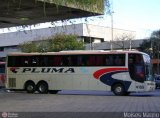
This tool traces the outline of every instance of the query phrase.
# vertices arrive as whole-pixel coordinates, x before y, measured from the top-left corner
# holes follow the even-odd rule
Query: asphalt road
[[[25,92],[6,92],[2,90],[0,92],[0,112],[15,113],[25,113],[35,112],[34,116],[37,112],[38,114],[48,112],[46,113],[53,113],[49,115],[53,115],[54,112],[73,113],[93,113],[93,112],[102,114],[107,112],[112,114],[110,115],[114,115],[111,113],[121,113],[122,117],[124,117],[124,113],[129,112],[139,113],[140,112],[148,112],[159,113],[155,115],[159,115],[160,111],[160,90],[157,90],[153,92],[141,93],[133,93],[129,95],[131,96],[116,96],[112,93],[111,92],[99,91],[62,91],[57,94],[39,94],[37,93],[33,94],[29,94]],[[143,116],[143,114],[139,114],[139,117]],[[12,115],[17,115],[15,114],[9,114]],[[0,113],[0,118],[1,118],[1,114]],[[125,116],[126,118],[126,113]]]

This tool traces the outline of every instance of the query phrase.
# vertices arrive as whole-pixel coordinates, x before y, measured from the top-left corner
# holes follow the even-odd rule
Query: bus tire
[[[27,83],[26,81],[25,87],[25,91],[26,89],[27,93],[34,93],[35,91],[35,86],[34,82],[30,81],[28,81]]]
[[[125,90],[123,85],[121,84],[117,84],[113,85],[113,86],[112,90],[115,95],[120,96],[125,95]]]
[[[125,92],[124,96],[125,95],[126,96],[130,95],[130,92]]]
[[[37,91],[42,94],[48,93],[48,84],[46,82],[42,81],[43,82],[39,82],[37,85]]]
[[[50,90],[49,93],[54,94],[56,94],[60,91],[58,90]]]

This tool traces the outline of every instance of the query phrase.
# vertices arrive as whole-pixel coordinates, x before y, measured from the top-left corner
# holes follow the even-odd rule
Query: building
[[[142,44],[143,40],[141,39],[135,39],[133,40],[118,41],[113,41],[112,44],[112,49],[115,50],[133,50],[134,49],[139,50],[140,44]],[[92,49],[99,50],[111,50],[111,41],[107,41],[100,43],[96,43],[92,44]],[[91,45],[89,44],[87,44],[86,47],[87,50],[91,49]]]
[[[78,18],[93,16],[102,15],[104,12],[104,0],[79,0],[0,0],[0,24],[0,28],[12,27],[19,26],[29,25],[43,23],[48,22],[52,22],[56,21],[63,20]]]
[[[0,58],[5,58],[8,52],[19,51],[21,51],[16,47],[20,44],[30,41],[38,41],[46,39],[58,33],[70,34],[74,34],[78,36],[79,38],[79,40],[83,40],[86,44],[86,49],[110,49],[110,39],[112,38],[111,35],[111,28],[94,25],[89,24],[85,24],[81,23],[82,24],[77,24],[62,26],[53,27],[40,29],[32,30],[19,31],[19,32],[6,33],[0,34]],[[124,34],[132,34],[134,37],[136,33],[133,31],[126,30],[120,29],[113,29],[114,32],[113,39],[117,37],[116,36]]]

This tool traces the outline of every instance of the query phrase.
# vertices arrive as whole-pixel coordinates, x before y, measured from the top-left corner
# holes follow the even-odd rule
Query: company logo
[[[8,116],[7,112],[3,112],[2,114],[2,118],[7,118]]]
[[[75,72],[74,68],[20,68],[22,69],[18,68],[10,68],[10,72],[11,71],[14,73],[75,73]]]
[[[1,116],[3,117],[1,118],[18,118],[19,117],[18,113],[10,112],[2,112]]]
[[[16,70],[20,69],[16,67],[12,67],[11,69],[10,67],[10,71],[14,72],[12,73],[17,73],[18,71]]]

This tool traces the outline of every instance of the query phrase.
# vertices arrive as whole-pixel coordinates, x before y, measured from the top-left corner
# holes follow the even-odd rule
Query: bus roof
[[[123,51],[115,50],[111,51],[99,50],[74,50],[72,51],[67,51],[53,52],[39,53],[38,52],[30,53],[16,52],[12,52],[7,55],[10,56],[25,56],[40,55],[68,55],[71,54],[69,55],[84,54],[118,54],[133,53],[138,53],[145,54],[145,53],[138,51],[133,50],[135,51]]]

